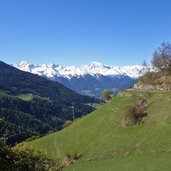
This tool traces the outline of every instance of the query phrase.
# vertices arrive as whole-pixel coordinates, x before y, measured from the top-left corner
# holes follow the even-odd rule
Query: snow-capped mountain
[[[15,67],[21,70],[33,73],[33,74],[37,74],[41,76],[45,76],[49,78],[52,78],[58,76],[58,77],[62,77],[70,79],[73,77],[83,77],[86,75],[91,75],[96,77],[98,75],[109,76],[126,75],[131,77],[132,78],[137,78],[145,73],[149,68],[150,67],[138,66],[140,65],[128,66],[119,67],[113,66],[115,67],[105,65],[101,63],[97,62],[93,62],[90,64],[81,66],[81,67],[70,66],[68,67],[64,67],[60,65],[56,64],[47,64],[33,65],[26,61],[22,61],[18,63],[13,65]]]
[[[33,65],[26,61],[22,61],[18,63],[13,65],[15,67],[21,70],[33,73],[61,83],[73,90],[79,93],[83,94],[92,95],[98,97],[100,96],[101,92],[105,89],[110,89],[117,90],[123,88],[127,88],[132,87],[135,82],[137,78],[141,76],[148,71],[151,70],[151,67],[139,66],[140,65],[129,66],[125,66],[121,67],[104,65],[104,64],[97,62],[93,62],[90,64],[79,67],[72,66],[66,67],[56,64],[47,64]]]

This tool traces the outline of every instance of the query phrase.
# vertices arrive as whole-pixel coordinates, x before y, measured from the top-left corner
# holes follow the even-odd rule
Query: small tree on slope
[[[156,50],[155,51],[153,55],[152,63],[154,67],[158,68],[160,70],[167,69],[171,70],[171,44],[169,43],[163,42],[160,47]]]

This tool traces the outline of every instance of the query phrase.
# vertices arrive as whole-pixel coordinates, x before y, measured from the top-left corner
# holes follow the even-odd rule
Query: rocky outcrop
[[[147,73],[142,77],[140,77],[139,81],[134,85],[134,89],[147,90],[153,90],[166,91],[171,90],[171,73],[166,70],[161,70],[163,71],[155,72],[151,72]]]
[[[167,90],[165,91],[171,90],[171,89],[170,85],[165,84],[157,85],[147,85],[149,84],[141,85],[135,84],[134,87],[134,89],[145,90],[157,90],[162,91]]]

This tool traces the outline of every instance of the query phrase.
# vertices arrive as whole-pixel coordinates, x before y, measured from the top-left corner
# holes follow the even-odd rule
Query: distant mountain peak
[[[29,63],[28,61],[24,60],[19,62],[18,63],[13,65],[15,67],[19,69],[24,71],[31,72],[31,71],[34,66],[34,65]]]
[[[110,68],[110,66],[108,66],[99,62],[95,61],[93,61],[93,62],[87,65],[83,65],[84,68],[87,67],[91,69],[102,68],[107,68],[105,67]]]
[[[94,67],[103,66],[103,64],[99,62],[96,61],[92,61],[94,62],[91,62],[90,66],[96,66]]]
[[[24,60],[17,63],[17,64],[21,66],[25,66],[30,64],[28,61]]]

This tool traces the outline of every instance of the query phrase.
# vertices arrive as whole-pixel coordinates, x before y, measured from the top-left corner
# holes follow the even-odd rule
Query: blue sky
[[[150,63],[154,50],[164,41],[171,42],[171,0],[84,0],[0,0],[0,60],[4,61],[10,64],[15,63],[21,60],[27,60],[32,63],[36,64],[41,63],[57,63],[65,66],[74,65],[79,66],[93,61],[97,61],[111,65],[117,65],[121,66],[126,65],[142,64],[144,58],[149,63]]]

